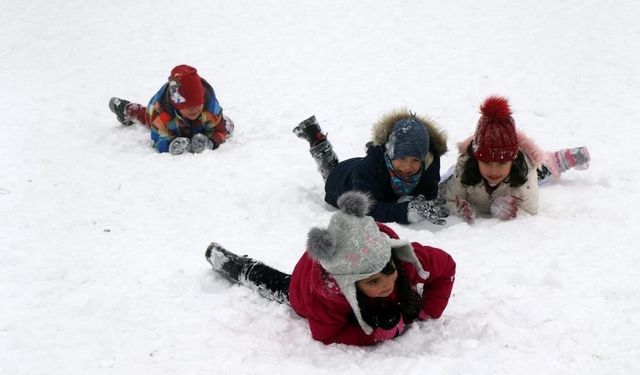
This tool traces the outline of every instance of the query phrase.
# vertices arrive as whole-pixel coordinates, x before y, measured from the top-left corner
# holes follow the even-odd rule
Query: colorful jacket
[[[394,192],[391,185],[391,181],[384,157],[386,150],[385,146],[387,142],[393,126],[397,121],[412,116],[407,110],[400,110],[383,117],[373,128],[373,140],[367,144],[367,153],[365,157],[352,158],[339,163],[331,172],[327,178],[325,185],[325,201],[337,208],[337,198],[347,191],[356,190],[368,193],[376,202],[370,214],[377,222],[396,222],[404,224],[409,224],[407,217],[408,201],[398,203],[399,197]],[[426,118],[418,116],[418,120],[426,128],[429,135],[429,150],[424,161],[424,169],[421,179],[410,195],[415,196],[421,194],[428,199],[435,199],[438,194],[438,185],[440,181],[440,157],[447,151],[446,136],[433,122]]]
[[[150,124],[151,136],[155,147],[158,152],[168,152],[170,142],[177,137],[185,137],[190,138],[196,134],[201,133],[207,136],[213,143],[214,149],[224,142],[229,134],[224,116],[213,89],[203,78],[202,82],[205,89],[204,109],[199,118],[193,121],[182,117],[179,112],[172,105],[168,96],[168,83],[162,86],[160,90],[153,96],[148,105],[146,114],[147,118],[147,123]]]
[[[332,278],[322,267],[305,252],[295,267],[291,277],[289,292],[290,303],[295,312],[308,320],[309,327],[313,338],[326,344],[337,343],[362,346],[376,344],[373,335],[367,335],[358,323],[352,309]],[[452,289],[455,273],[455,263],[449,254],[442,250],[414,242],[412,246],[425,271],[429,272],[428,278],[424,280],[419,277],[415,268],[411,263],[401,262],[400,266],[405,269],[410,285],[415,288],[419,284],[424,283],[422,298],[422,311],[432,318],[439,318],[447,305]],[[398,238],[397,234],[391,229],[383,224],[378,224],[380,230],[392,238]],[[395,293],[391,296],[384,298],[395,300]]]
[[[440,197],[447,199],[447,204],[451,212],[456,212],[456,198],[467,200],[472,206],[476,213],[482,216],[491,216],[490,206],[496,198],[502,196],[512,195],[520,199],[518,203],[518,215],[525,211],[531,214],[536,214],[538,210],[538,191],[537,168],[543,164],[552,166],[556,163],[549,163],[549,154],[543,151],[530,139],[523,132],[518,132],[519,146],[525,157],[528,169],[527,182],[519,187],[514,188],[502,182],[492,193],[488,193],[484,181],[472,186],[462,184],[461,177],[464,165],[469,158],[466,151],[473,137],[470,137],[458,144],[459,154],[456,164],[454,173],[440,184]]]

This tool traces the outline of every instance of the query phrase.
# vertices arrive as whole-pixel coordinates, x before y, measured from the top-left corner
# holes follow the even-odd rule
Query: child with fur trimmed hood
[[[321,130],[314,116],[300,123],[293,131],[297,136],[308,141],[311,153],[325,182],[325,201],[336,208],[338,196],[347,191],[356,190],[369,194],[375,202],[369,214],[378,222],[395,222],[405,224],[427,220],[435,224],[445,224],[444,218],[449,215],[443,200],[437,199],[440,176],[440,157],[447,151],[446,136],[435,123],[425,117],[417,116],[406,110],[398,110],[388,114],[373,126],[373,139],[367,145],[366,156],[353,158],[339,162],[331,144]]]
[[[332,217],[327,228],[312,228],[308,234],[307,249],[290,275],[271,268],[246,256],[240,257],[226,250],[216,243],[212,243],[207,250],[206,257],[213,269],[232,281],[247,286],[276,301],[289,304],[297,314],[307,319],[313,338],[326,344],[337,343],[364,346],[392,339],[404,332],[408,324],[414,321],[440,317],[448,303],[452,289],[455,275],[455,262],[447,253],[439,249],[400,239],[389,227],[376,223],[368,214],[371,202],[365,193],[351,191],[342,195],[337,203],[340,208]],[[422,292],[418,292],[418,284],[423,284]]]
[[[516,130],[507,98],[492,96],[484,101],[480,108],[481,115],[474,135],[459,144],[459,154],[454,173],[440,184],[440,196],[446,200],[451,212],[455,212],[468,223],[473,223],[476,214],[493,217],[503,220],[513,219],[525,212],[536,214],[538,210],[538,183],[552,176],[557,177],[570,168],[587,169],[590,158],[587,148],[583,147],[562,150],[552,153],[542,151],[536,144],[523,133]]]

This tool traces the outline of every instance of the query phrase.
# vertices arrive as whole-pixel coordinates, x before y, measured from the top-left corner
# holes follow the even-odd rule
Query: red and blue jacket
[[[200,116],[195,120],[190,120],[181,116],[180,112],[172,106],[168,96],[168,83],[162,86],[149,102],[146,112],[147,122],[150,126],[151,137],[158,152],[168,152],[170,142],[177,137],[185,137],[190,138],[194,135],[201,133],[208,137],[213,143],[214,149],[226,140],[229,134],[223,114],[213,89],[203,78],[202,83],[205,89],[204,108]]]

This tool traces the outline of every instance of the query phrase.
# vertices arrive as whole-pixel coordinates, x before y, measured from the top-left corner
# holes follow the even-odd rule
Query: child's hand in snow
[[[501,220],[509,220],[517,217],[517,204],[521,199],[511,195],[507,196],[500,196],[495,198],[492,203],[490,209],[493,217],[495,217]]]
[[[473,224],[474,220],[474,212],[472,207],[470,203],[464,199],[456,197],[456,210],[458,215],[469,224]]]
[[[190,145],[191,141],[189,138],[183,137],[177,137],[171,141],[169,145],[169,150],[170,154],[175,155],[179,155],[183,153],[191,151],[190,150]]]

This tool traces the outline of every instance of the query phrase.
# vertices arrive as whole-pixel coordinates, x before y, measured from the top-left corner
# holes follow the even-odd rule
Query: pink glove
[[[492,216],[497,218],[501,220],[509,220],[517,217],[517,204],[521,199],[511,195],[507,196],[500,196],[494,199],[491,205],[491,210]]]
[[[374,339],[376,342],[388,340],[392,339],[397,336],[398,336],[404,332],[405,326],[402,316],[400,319],[396,325],[390,329],[376,328],[373,332]]]
[[[427,314],[423,311],[425,310],[420,310],[420,312],[418,318],[421,320],[428,320],[432,318]]]
[[[456,197],[456,206],[457,214],[464,220],[469,224],[473,224],[474,220],[474,212],[472,207],[470,203],[463,198]]]

